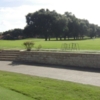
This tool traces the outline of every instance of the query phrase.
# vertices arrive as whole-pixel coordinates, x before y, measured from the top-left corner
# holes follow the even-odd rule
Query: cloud
[[[0,7],[16,7],[24,5],[29,5],[33,6],[38,5],[47,5],[52,2],[49,0],[0,0]]]
[[[0,31],[3,31],[15,28],[24,28],[25,24],[26,26],[25,19],[25,15],[27,14],[25,9],[23,8],[25,7],[18,7],[12,8],[6,7],[8,8],[4,8],[0,9],[0,15],[1,13],[0,22]]]
[[[43,8],[43,6],[39,7],[41,6],[36,6],[22,5],[24,6],[14,7],[4,7],[0,8],[0,30],[1,32],[7,30],[15,28],[24,28],[26,25],[26,21],[25,17],[28,13],[32,13],[42,8]]]
[[[4,30],[11,27],[11,25],[8,21],[4,20],[0,22],[0,29]]]
[[[76,17],[80,18],[84,18],[89,20],[91,23],[95,23],[100,25],[99,19],[100,17],[99,11],[100,7],[99,4],[99,0],[90,0],[92,1],[88,0],[57,0],[59,1],[53,0],[0,0],[0,31],[3,31],[15,28],[24,28],[26,24],[26,21],[25,16],[29,13],[37,11],[42,8],[46,9],[47,7],[50,10],[56,10],[57,12],[62,14],[67,11],[70,12],[71,12],[76,15]]]

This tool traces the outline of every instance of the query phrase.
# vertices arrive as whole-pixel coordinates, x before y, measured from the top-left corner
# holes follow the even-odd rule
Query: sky
[[[50,10],[54,10],[59,13],[61,14],[65,14],[63,13],[67,11],[69,12],[73,12],[71,13],[73,14],[78,18],[82,19],[86,19],[91,23],[93,23],[100,26],[100,11],[99,13],[100,7],[100,0],[0,0],[0,32],[2,32],[12,29],[19,28],[23,29],[26,25],[26,21],[25,17],[28,13],[32,13],[36,11],[37,11],[42,8],[46,9],[48,8]]]

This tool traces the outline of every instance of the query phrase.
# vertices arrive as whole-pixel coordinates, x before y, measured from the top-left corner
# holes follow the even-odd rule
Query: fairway
[[[33,48],[34,49],[36,49],[40,44],[42,47],[42,49],[61,49],[62,44],[67,43],[69,46],[69,44],[72,45],[70,44],[75,43],[79,45],[79,49],[82,50],[100,50],[100,39],[99,38],[95,39],[81,40],[73,40],[59,41],[55,41],[55,39],[53,39],[50,41],[46,41],[43,39],[36,39],[32,38],[34,39],[30,39],[16,40],[0,40],[0,49],[25,49],[25,47],[23,45],[24,42],[29,41],[33,41],[35,44]]]
[[[52,79],[39,77],[26,75],[13,73],[9,72],[0,71],[0,100],[100,100],[100,87],[92,86],[88,85],[84,85],[75,83]]]

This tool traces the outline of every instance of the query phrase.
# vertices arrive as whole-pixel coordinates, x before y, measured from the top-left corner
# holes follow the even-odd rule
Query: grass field
[[[32,98],[19,93],[6,88],[2,87],[0,87],[0,100],[34,100]]]
[[[97,39],[93,39],[83,40],[74,40],[60,41],[55,41],[55,39],[53,39],[50,41],[46,41],[43,39],[30,39],[16,40],[0,40],[0,49],[25,49],[23,45],[24,42],[27,41],[33,41],[35,44],[33,48],[37,48],[39,44],[40,45],[42,46],[42,49],[61,49],[61,45],[65,43],[72,45],[70,44],[73,43],[78,43],[80,50],[100,50],[100,40],[98,37]]]
[[[69,82],[57,80],[47,78],[43,78],[39,77],[26,75],[13,73],[0,71],[0,100],[100,100],[100,87],[91,86],[89,85],[85,85]],[[6,99],[7,98],[9,99]]]

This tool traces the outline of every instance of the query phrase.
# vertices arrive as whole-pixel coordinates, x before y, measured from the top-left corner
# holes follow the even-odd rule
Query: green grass
[[[21,95],[27,96],[29,98],[29,97],[32,98],[32,100],[100,100],[100,87],[90,86],[90,85],[82,85],[82,84],[77,84],[78,83],[66,82],[66,81],[61,81],[61,80],[54,80],[54,79],[49,79],[49,78],[41,78],[41,77],[36,77],[36,76],[29,76],[30,75],[16,74],[17,73],[3,72],[3,71],[0,71],[0,89],[3,90],[4,92],[3,91],[1,95],[2,95],[2,98],[6,96],[5,92],[6,93],[6,91],[10,91],[10,90],[14,92],[11,93],[15,95],[15,98],[17,98],[17,94],[15,95],[15,91],[16,93],[20,93],[20,97],[21,97]],[[6,99],[0,99],[0,100],[6,100]],[[26,100],[26,98],[21,100]],[[13,100],[17,100],[17,99],[13,99]],[[27,100],[31,100],[31,99],[27,99]],[[19,100],[22,98],[18,99]],[[9,100],[8,98],[7,100]],[[2,87],[4,87],[2,88]],[[8,93],[8,92],[7,92]],[[9,92],[10,93],[10,92]],[[19,95],[19,94],[18,95]],[[12,96],[12,95],[11,95]],[[11,99],[10,99],[11,100]]]
[[[82,40],[73,40],[67,41],[69,40],[65,41],[54,41],[54,39],[53,39],[50,41],[46,41],[43,39],[30,39],[16,40],[0,40],[0,49],[25,49],[23,45],[24,42],[27,41],[33,41],[35,43],[34,48],[37,48],[39,46],[37,45],[42,45],[42,49],[61,49],[61,45],[64,43],[68,43],[69,44],[74,43],[78,43],[79,44],[79,48],[82,50],[100,50],[100,39],[98,38],[96,39]]]
[[[32,98],[19,93],[6,88],[2,87],[0,87],[0,100],[34,100]]]

